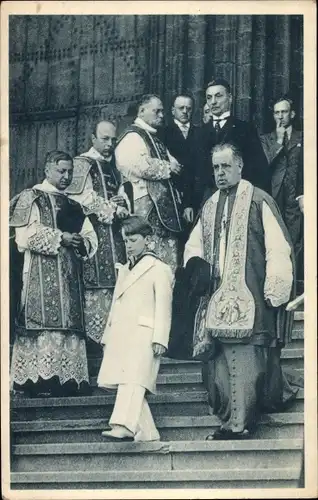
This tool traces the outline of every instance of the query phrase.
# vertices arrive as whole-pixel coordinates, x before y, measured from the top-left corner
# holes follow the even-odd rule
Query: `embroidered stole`
[[[116,277],[115,266],[116,262],[126,263],[126,253],[124,243],[120,231],[119,225],[115,223],[111,224],[103,224],[91,218],[98,240],[98,248],[93,258],[86,260],[83,264],[83,276],[86,289],[95,289],[114,288],[116,281]],[[121,175],[116,169],[113,163],[108,163],[101,160],[93,159],[87,156],[79,156],[74,158],[74,174],[71,186],[66,190],[70,194],[77,194],[82,193],[89,173],[92,179],[93,188],[97,195],[106,200],[109,199],[117,193],[121,183]]]
[[[213,338],[234,338],[238,339],[250,337],[253,332],[255,313],[255,304],[253,296],[246,284],[245,277],[247,246],[247,238],[250,206],[253,193],[253,186],[245,180],[241,180],[238,187],[232,213],[229,230],[222,281],[219,287],[212,296],[207,307],[205,318],[205,326]],[[205,204],[202,214],[202,224],[204,247],[204,257],[209,263],[214,264],[214,229],[219,192],[218,190]]]

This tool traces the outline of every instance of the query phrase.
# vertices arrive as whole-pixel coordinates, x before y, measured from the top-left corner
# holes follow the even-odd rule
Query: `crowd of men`
[[[45,180],[12,199],[10,221],[18,251],[24,255],[19,305],[16,309],[11,371],[12,388],[34,396],[46,395],[67,396],[82,393],[89,384],[86,347],[87,339],[98,344],[102,340],[112,304],[120,299],[114,296],[118,264],[128,264],[131,274],[137,267],[133,254],[128,256],[121,226],[134,214],[142,217],[153,228],[146,239],[146,252],[154,255],[169,266],[174,276],[171,319],[165,322],[171,337],[159,351],[172,357],[201,360],[211,407],[223,423],[212,439],[241,438],[253,431],[259,410],[276,408],[294,394],[280,368],[280,351],[290,333],[291,317],[286,310],[287,303],[295,297],[296,282],[302,294],[303,270],[303,135],[294,128],[295,109],[292,100],[285,96],[278,98],[273,107],[273,132],[261,136],[252,124],[238,119],[233,115],[231,88],[224,79],[216,79],[207,84],[202,126],[192,124],[194,99],[186,93],[177,94],[172,105],[170,122],[164,126],[164,107],[157,95],[145,95],[139,102],[135,119],[118,139],[114,123],[99,121],[91,132],[91,149],[73,158],[63,151],[48,152],[45,163]]]

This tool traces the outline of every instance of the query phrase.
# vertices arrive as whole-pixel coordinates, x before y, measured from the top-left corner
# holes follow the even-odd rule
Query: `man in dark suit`
[[[250,123],[242,121],[233,116],[231,111],[232,99],[231,89],[227,81],[221,78],[217,78],[208,83],[206,91],[206,99],[207,103],[210,107],[212,118],[210,121],[202,126],[200,142],[201,173],[200,177],[201,183],[201,191],[205,186],[209,186],[210,190],[215,190],[212,168],[211,156],[211,151],[216,144],[229,143],[234,145],[241,151],[244,165],[242,174],[242,178],[248,180],[255,186],[265,191],[270,192],[270,180],[269,171],[265,155],[262,148],[256,128]]]
[[[303,281],[303,217],[302,213],[303,199],[303,136],[302,132],[295,129],[293,123],[295,116],[293,101],[285,96],[283,96],[275,102],[273,109],[273,116],[276,123],[276,128],[272,132],[262,136],[261,140],[271,173],[271,195],[275,200],[280,210],[292,240],[297,260],[297,281]],[[297,291],[301,292],[301,283]]]
[[[195,189],[196,184],[195,180],[197,175],[197,160],[198,132],[199,128],[194,125],[191,121],[194,101],[192,96],[186,93],[182,93],[177,95],[174,100],[171,112],[172,114],[172,119],[167,126],[160,131],[160,137],[173,157],[175,157],[182,167],[181,173],[175,177],[175,184],[177,188],[182,195],[185,220],[189,223],[193,222],[195,213],[199,207],[201,199],[199,199]]]

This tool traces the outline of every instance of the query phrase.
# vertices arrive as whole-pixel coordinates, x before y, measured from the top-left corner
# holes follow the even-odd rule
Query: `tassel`
[[[209,334],[210,334],[212,338],[218,338],[235,339],[239,339],[248,338],[252,336],[254,330],[250,329],[209,329]]]

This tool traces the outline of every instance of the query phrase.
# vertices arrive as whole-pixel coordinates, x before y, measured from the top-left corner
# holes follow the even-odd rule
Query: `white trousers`
[[[154,422],[151,411],[145,396],[145,388],[141,386],[133,384],[120,384],[118,386],[115,404],[109,423],[110,427],[117,425],[123,426],[133,433],[138,440],[144,441],[161,439]]]

